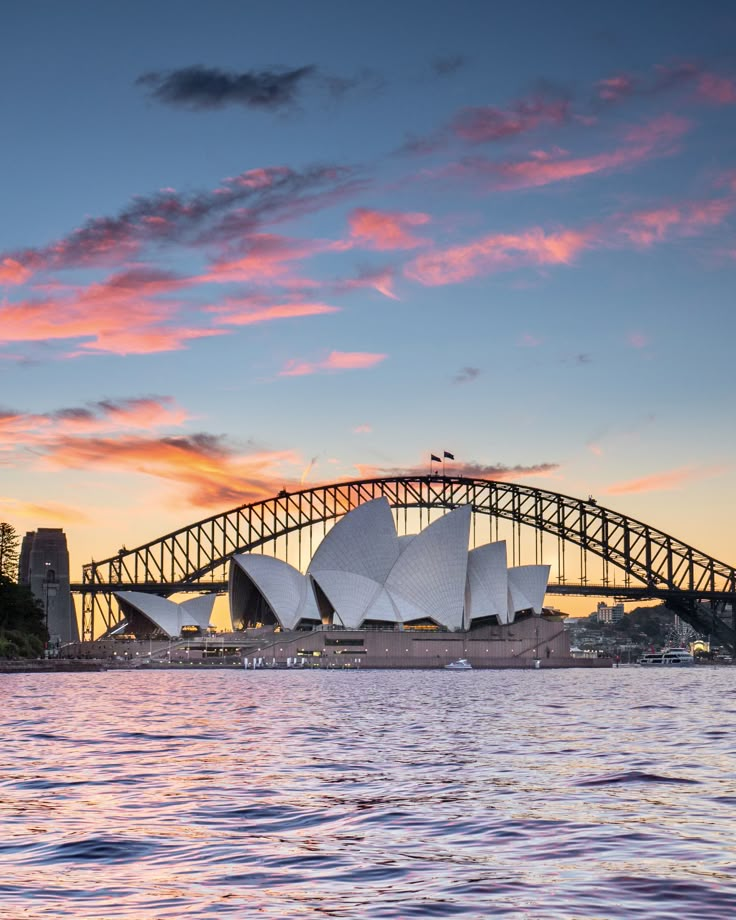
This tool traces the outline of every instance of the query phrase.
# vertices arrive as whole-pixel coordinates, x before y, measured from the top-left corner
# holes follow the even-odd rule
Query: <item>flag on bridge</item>
[[[431,462],[436,462],[440,463],[442,462],[441,458],[433,454],[431,454]]]
[[[444,451],[444,458],[453,460],[455,459],[454,454]]]

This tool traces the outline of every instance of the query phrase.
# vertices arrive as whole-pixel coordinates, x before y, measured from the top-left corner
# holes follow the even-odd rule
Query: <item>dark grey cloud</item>
[[[53,412],[50,417],[58,420],[67,421],[90,421],[95,418],[95,414],[90,409],[80,408],[65,408]]]
[[[436,76],[441,77],[449,76],[454,74],[465,66],[467,62],[466,58],[460,54],[448,54],[433,58],[430,63],[430,67],[432,71]]]
[[[541,475],[556,472],[559,468],[559,464],[546,462],[537,464],[508,466],[503,464],[481,464],[473,462],[456,462],[446,469],[447,476],[488,479],[509,480],[518,476]],[[427,465],[417,467],[380,469],[381,473],[388,476],[426,476],[428,471]]]
[[[475,381],[479,376],[481,372],[479,368],[470,366],[464,366],[452,379],[453,384],[463,384]]]
[[[0,258],[8,255],[33,272],[81,267],[118,265],[137,256],[143,247],[171,244],[200,245],[212,242],[223,243],[254,230],[266,221],[281,221],[315,211],[364,186],[352,168],[332,164],[315,166],[299,172],[280,167],[251,170],[226,180],[215,190],[188,192],[165,189],[150,195],[135,197],[115,215],[90,218],[79,228],[46,246],[36,247],[0,254]]]
[[[272,70],[236,72],[196,65],[169,71],[145,73],[136,80],[136,84],[146,89],[150,97],[166,104],[196,110],[208,110],[234,106],[273,111],[290,108],[296,104],[308,87],[336,100],[353,91],[364,90],[375,93],[384,87],[383,77],[377,71],[365,69],[352,76],[342,76],[325,73],[313,64],[291,69],[277,68]]]
[[[375,70],[365,69],[354,76],[346,77],[324,74],[319,75],[321,84],[333,98],[338,99],[353,91],[379,92],[385,88],[385,81],[382,75]]]
[[[304,84],[314,77],[317,71],[315,66],[310,65],[292,69],[235,72],[200,66],[192,66],[164,72],[148,72],[138,78],[137,84],[145,87],[153,98],[171,105],[197,109],[212,109],[234,104],[252,108],[273,110],[287,107],[295,102]]]

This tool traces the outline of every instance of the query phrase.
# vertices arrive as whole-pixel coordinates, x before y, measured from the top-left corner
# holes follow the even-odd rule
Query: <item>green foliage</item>
[[[0,658],[23,657],[38,657],[43,655],[44,645],[49,637],[45,626],[42,606],[27,587],[18,585],[5,575],[0,574]]]
[[[19,542],[19,538],[17,532],[13,526],[5,522],[0,522],[0,575],[4,576],[13,581],[17,579],[17,574],[19,554],[18,550]]]

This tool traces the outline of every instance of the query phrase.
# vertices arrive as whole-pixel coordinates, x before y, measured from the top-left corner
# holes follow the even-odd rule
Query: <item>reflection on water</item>
[[[0,918],[128,918],[138,920],[189,917],[489,918],[724,918],[736,915],[736,854],[733,818],[736,806],[736,705],[731,668],[658,673],[625,668],[607,671],[429,672],[117,672],[82,674],[0,675]]]

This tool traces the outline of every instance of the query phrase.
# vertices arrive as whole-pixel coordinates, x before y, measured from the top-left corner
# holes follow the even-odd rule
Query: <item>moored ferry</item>
[[[660,652],[647,654],[642,657],[638,663],[643,666],[674,666],[679,667],[686,666],[690,666],[694,664],[694,657],[684,648],[669,648]]]

